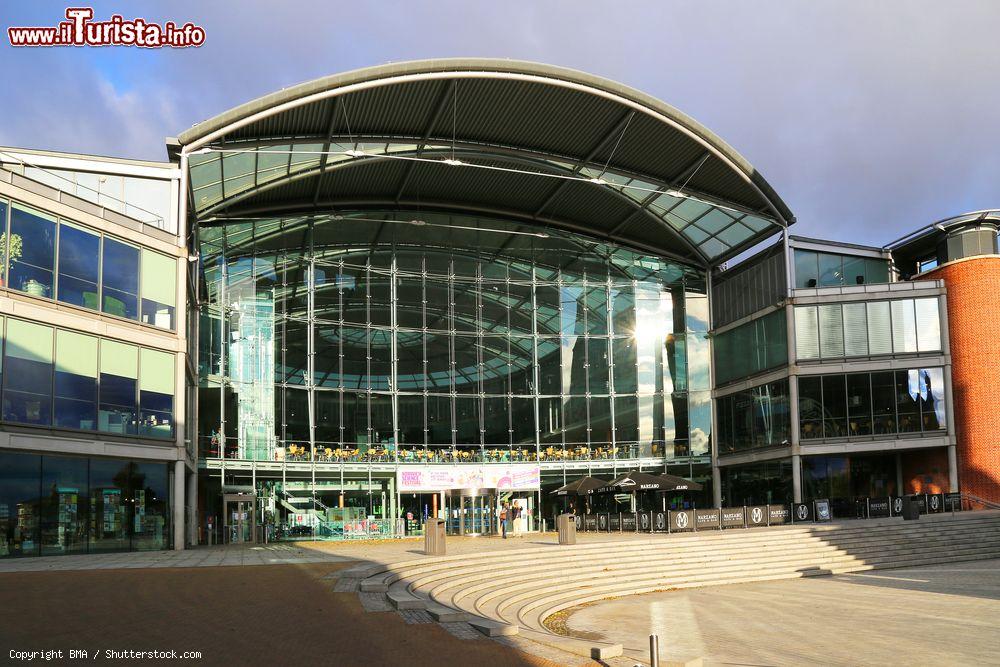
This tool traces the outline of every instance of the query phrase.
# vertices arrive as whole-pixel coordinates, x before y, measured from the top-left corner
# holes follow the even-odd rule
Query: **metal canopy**
[[[392,64],[327,77],[276,92],[192,127],[177,138],[189,171],[189,211],[200,224],[237,217],[264,217],[365,208],[454,211],[503,216],[537,225],[566,229],[707,266],[719,264],[792,223],[792,214],[761,175],[731,147],[695,121],[659,100],[617,83],[576,71],[533,63],[484,59],[446,59]]]

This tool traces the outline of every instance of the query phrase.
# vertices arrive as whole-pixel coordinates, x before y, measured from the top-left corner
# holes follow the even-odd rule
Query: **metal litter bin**
[[[443,519],[429,518],[425,525],[425,555],[442,556],[446,554],[445,531],[445,522]]]
[[[574,514],[565,513],[557,516],[557,523],[559,542],[560,545],[571,545],[576,544],[576,523]]]
[[[918,520],[920,517],[920,507],[918,499],[914,496],[908,496],[903,498],[903,509],[902,513],[904,520]]]

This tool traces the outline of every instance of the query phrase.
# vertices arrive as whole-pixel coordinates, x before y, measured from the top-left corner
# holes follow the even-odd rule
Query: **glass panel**
[[[109,314],[130,319],[138,319],[139,249],[105,236],[103,243],[102,272],[102,311]]]
[[[137,551],[160,550],[166,549],[169,544],[169,507],[167,466],[162,463],[137,463],[132,463],[131,476],[132,516],[132,549]]]
[[[38,425],[51,425],[53,356],[53,328],[13,319],[7,319],[7,327],[4,368],[3,415],[5,421]]]
[[[870,375],[865,373],[863,374],[852,374],[847,376],[847,398],[850,436],[863,436],[872,434],[872,417]]]
[[[847,433],[846,379],[844,375],[822,376],[824,424],[824,438],[839,437],[844,437]]]
[[[917,370],[895,371],[898,424],[898,433],[920,432],[919,408],[920,393],[919,382],[919,374]]]
[[[174,365],[174,355],[168,353],[142,348],[140,352],[140,419],[139,434],[149,437],[168,438],[173,437]]]
[[[866,312],[866,303],[844,303],[843,307],[845,350],[846,356],[864,356],[868,354],[868,334]]]
[[[939,308],[939,302],[937,298],[924,298],[915,300],[916,322],[918,345],[919,352],[941,350],[941,338]]]
[[[841,304],[818,305],[821,357],[825,358],[844,357],[844,336]]]
[[[819,329],[817,308],[813,306],[803,306],[794,308],[795,316],[796,338],[796,357],[801,360],[814,359],[819,358]]]
[[[59,555],[79,553],[86,553],[88,544],[88,459],[82,458],[42,456],[41,496],[40,501],[40,531],[41,555]]]
[[[796,288],[812,288],[818,285],[819,276],[818,265],[818,254],[814,252],[795,249],[794,254]]]
[[[844,280],[846,285],[861,285],[866,282],[865,269],[866,261],[864,257],[844,256],[844,272],[845,276]]]
[[[882,435],[895,433],[897,428],[896,421],[896,393],[894,375],[892,371],[871,373],[871,386],[874,420],[874,434]]]
[[[176,260],[145,249],[142,250],[141,275],[142,307],[142,322],[163,328],[172,329],[174,325],[174,313],[177,287],[176,270]]]
[[[100,249],[100,236],[64,222],[59,227],[59,266],[58,299],[63,302],[96,310],[99,310],[98,293]]]
[[[889,269],[889,264],[886,260],[866,258],[866,282],[870,284],[878,284],[890,282]]]
[[[836,286],[844,285],[843,262],[843,257],[835,254],[820,253],[818,257],[819,283],[819,287]]]
[[[922,430],[926,432],[946,429],[947,426],[943,376],[943,369],[939,368],[920,369],[920,390],[922,425]]]
[[[122,435],[133,435],[137,433],[137,419],[136,410],[138,367],[138,347],[101,339],[100,348],[100,385],[99,430]]]
[[[889,302],[868,302],[867,307],[867,322],[869,354],[875,355],[892,353],[892,337]]]
[[[67,428],[89,430],[96,430],[97,416],[98,338],[61,330],[57,330],[56,337],[55,381],[55,426]]]
[[[0,558],[16,556],[31,556],[38,555],[39,547],[39,520],[41,456],[33,454],[26,454],[0,451]]]
[[[803,440],[823,437],[823,415],[822,382],[820,377],[799,376],[798,381],[799,391],[800,436]]]
[[[689,392],[689,443],[691,456],[701,456],[708,455],[710,451],[711,435],[712,431],[711,422],[711,392]]]
[[[617,338],[612,340],[614,393],[633,393],[637,391],[638,381],[636,359],[635,341],[631,338]]]
[[[913,300],[909,299],[891,301],[892,329],[893,351],[896,353],[917,352],[917,346],[916,327]]]
[[[15,203],[12,207],[10,217],[11,242],[8,251],[9,271],[10,275],[9,286],[34,296],[45,297],[52,297],[56,226],[54,217]]]
[[[92,553],[110,551],[122,551],[129,549],[129,497],[130,465],[126,462],[117,460],[93,459],[90,461],[89,482],[89,493],[91,529],[89,551]]]

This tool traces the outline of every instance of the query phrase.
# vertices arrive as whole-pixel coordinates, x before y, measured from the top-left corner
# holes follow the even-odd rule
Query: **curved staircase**
[[[440,622],[468,622],[490,636],[521,634],[532,640],[584,656],[601,654],[600,642],[580,640],[553,633],[544,625],[547,617],[571,607],[608,598],[682,588],[812,576],[1000,557],[1000,512],[969,512],[956,515],[930,515],[914,522],[891,519],[688,534],[652,535],[644,539],[590,541],[571,546],[546,545],[469,555],[421,558],[397,563],[358,566],[342,572],[342,578],[358,579],[361,592],[384,592],[392,605],[400,610],[423,609]]]

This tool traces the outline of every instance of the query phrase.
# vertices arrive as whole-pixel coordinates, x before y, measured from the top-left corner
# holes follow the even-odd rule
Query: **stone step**
[[[435,621],[443,623],[458,622],[470,622],[473,616],[467,612],[433,602],[427,604],[426,609],[431,616]]]
[[[468,621],[470,625],[488,637],[512,636],[518,634],[519,628],[517,625],[510,624],[494,620],[477,617]]]
[[[390,588],[386,595],[391,604],[398,610],[410,610],[425,609],[429,602],[427,599],[422,598],[415,596],[404,590],[394,590]]]

